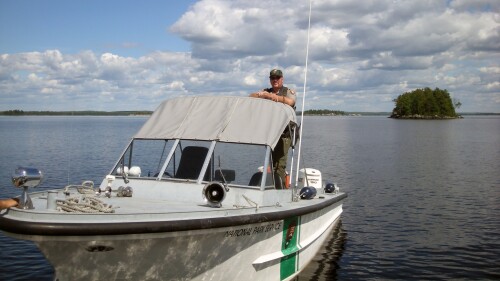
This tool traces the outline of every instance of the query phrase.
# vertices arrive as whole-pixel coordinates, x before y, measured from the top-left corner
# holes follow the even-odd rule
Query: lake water
[[[306,280],[500,280],[500,120],[498,116],[468,117],[458,120],[395,120],[382,117],[318,117],[305,117],[302,158],[304,166],[317,168],[323,172],[323,179],[336,182],[349,196],[345,203],[341,222],[316,258],[297,279]],[[130,139],[146,119],[142,117],[0,117],[0,198],[18,196],[21,190],[11,187],[10,178],[17,165],[37,167],[44,172],[45,178],[39,190],[92,180],[98,183],[107,174]],[[53,269],[32,243],[11,239],[0,232],[0,280],[52,280]]]

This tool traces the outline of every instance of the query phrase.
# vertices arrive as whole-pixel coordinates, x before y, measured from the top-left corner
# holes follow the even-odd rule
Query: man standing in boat
[[[295,91],[283,86],[284,77],[282,71],[278,69],[274,69],[270,71],[270,80],[271,88],[267,88],[249,95],[252,97],[267,99],[277,102],[283,103],[295,108],[296,95]],[[291,135],[288,129],[286,129],[273,151],[272,155],[274,172],[278,174],[281,178],[283,185],[286,185],[286,168],[288,152],[291,145]]]

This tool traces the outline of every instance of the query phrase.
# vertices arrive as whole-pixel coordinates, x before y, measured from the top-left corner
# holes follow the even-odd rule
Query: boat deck
[[[110,199],[104,196],[94,197],[101,201],[107,207],[111,207],[114,212],[103,215],[103,212],[88,213],[76,212],[64,212],[60,210],[59,206],[53,206],[50,208],[47,200],[48,192],[44,191],[30,194],[35,209],[29,210],[25,210],[14,208],[5,212],[5,218],[13,216],[26,221],[45,221],[70,222],[76,218],[81,222],[86,220],[94,222],[112,222],[125,221],[129,222],[140,221],[167,221],[197,219],[209,219],[217,217],[230,217],[254,214],[269,214],[279,212],[284,212],[317,205],[322,202],[345,197],[343,193],[331,194],[322,194],[310,200],[300,200],[296,202],[289,200],[267,205],[255,205],[253,201],[240,200],[239,204],[235,204],[232,200],[224,201],[220,208],[215,208],[203,203],[201,199],[197,202],[186,202],[154,198],[140,197],[120,197],[112,196]],[[61,200],[68,198],[84,197],[83,195],[73,190],[69,196],[64,195],[59,191],[56,199]]]

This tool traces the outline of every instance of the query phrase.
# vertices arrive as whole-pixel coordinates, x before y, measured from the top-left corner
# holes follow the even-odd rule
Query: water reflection
[[[337,271],[340,267],[339,262],[345,249],[345,245],[347,240],[347,233],[342,226],[342,221],[339,221],[330,234],[330,238],[324,243],[315,257],[299,276],[294,279],[296,281],[301,281],[338,280],[338,276]]]

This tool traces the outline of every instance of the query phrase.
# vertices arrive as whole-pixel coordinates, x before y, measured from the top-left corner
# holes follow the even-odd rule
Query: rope
[[[64,191],[64,193],[69,195],[69,189],[72,188],[76,188],[79,193],[82,194],[95,194],[94,185],[95,184],[91,181],[85,181],[80,185],[69,185],[65,186]]]
[[[251,207],[255,207],[257,211],[259,208],[259,207],[258,203],[255,202],[251,200],[251,199],[244,195],[241,196],[247,201],[247,202],[250,206]],[[249,206],[246,206],[234,204],[233,207],[238,208],[246,208]]]
[[[97,198],[85,196],[80,198],[74,197],[68,198],[64,200],[56,200],[57,210],[64,212],[79,213],[114,213],[115,211],[112,205],[108,205],[103,202]]]

